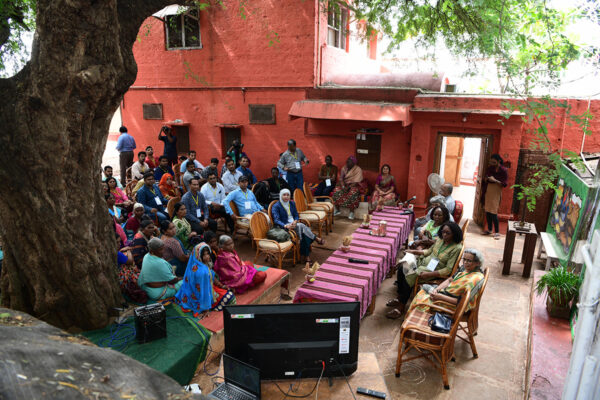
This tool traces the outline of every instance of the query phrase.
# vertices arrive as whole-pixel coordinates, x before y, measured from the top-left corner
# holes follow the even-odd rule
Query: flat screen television
[[[339,303],[311,303],[226,306],[224,310],[225,353],[260,369],[262,379],[295,379],[301,377],[319,377],[325,362],[325,370],[322,376],[339,376],[352,374],[357,369],[360,313],[360,302],[341,302]]]

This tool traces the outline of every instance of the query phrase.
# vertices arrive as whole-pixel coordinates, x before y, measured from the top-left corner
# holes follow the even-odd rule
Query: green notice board
[[[561,265],[566,265],[567,260],[571,257],[575,245],[585,212],[589,190],[589,186],[570,169],[566,166],[562,165],[559,176],[559,179],[546,230],[555,240],[553,242],[554,248],[559,256]]]

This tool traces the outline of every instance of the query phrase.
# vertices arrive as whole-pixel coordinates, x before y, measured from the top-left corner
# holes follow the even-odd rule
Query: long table
[[[414,223],[414,214],[402,214],[402,210],[394,207],[386,207],[381,211],[376,211],[372,215],[369,229],[358,227],[352,235],[353,239],[348,253],[337,250],[329,256],[314,276],[315,282],[305,281],[295,293],[294,302],[325,302],[356,301],[360,302],[361,317],[365,315],[381,284],[390,270],[395,265],[398,249],[408,238]],[[384,219],[387,223],[387,233],[385,237],[372,236],[368,233],[377,227]],[[348,258],[355,258],[368,261],[368,264],[350,263]]]

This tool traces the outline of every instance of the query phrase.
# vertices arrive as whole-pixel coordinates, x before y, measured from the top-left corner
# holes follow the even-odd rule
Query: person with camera
[[[309,161],[302,151],[296,147],[296,142],[294,139],[288,140],[288,149],[282,154],[277,166],[287,172],[287,180],[292,194],[296,188],[303,190],[303,176],[301,163],[303,162],[308,166]]]
[[[163,141],[164,143],[164,148],[163,155],[166,156],[170,166],[177,164],[177,147],[176,145],[177,139],[172,130],[169,126],[163,126],[159,133],[158,140]]]
[[[236,168],[240,166],[240,164],[242,157],[247,156],[242,150],[244,146],[245,145],[238,140],[236,139],[232,142],[232,146],[228,149],[227,154],[233,160],[236,167]]]

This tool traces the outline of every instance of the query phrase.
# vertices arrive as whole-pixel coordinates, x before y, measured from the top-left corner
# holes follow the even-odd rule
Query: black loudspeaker
[[[167,336],[166,323],[166,312],[162,304],[155,304],[139,307],[134,310],[134,316],[136,331],[136,338],[139,344],[150,342]]]

